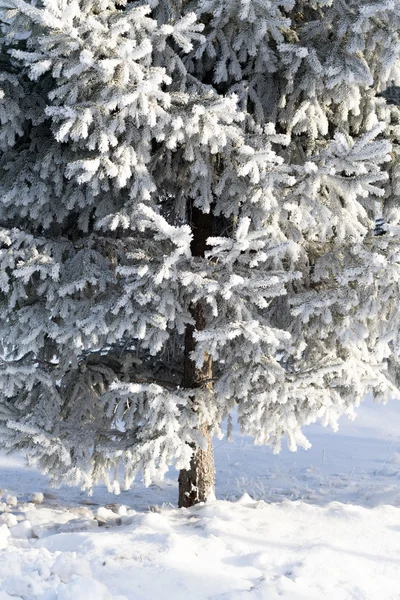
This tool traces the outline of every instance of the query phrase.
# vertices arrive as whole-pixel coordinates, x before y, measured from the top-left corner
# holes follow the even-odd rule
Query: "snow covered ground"
[[[18,458],[1,458],[0,463],[0,600],[314,600],[400,600],[400,403],[393,400],[385,408],[365,401],[355,422],[343,421],[338,434],[314,425],[307,430],[313,449],[293,454],[285,450],[277,457],[268,449],[254,447],[249,439],[238,436],[233,444],[216,440],[217,488],[218,501],[188,510],[178,510],[175,505],[177,493],[174,471],[170,479],[146,489],[140,484],[119,496],[109,495],[103,487],[98,487],[91,498],[75,489],[50,490],[46,479],[33,470],[25,469]]]

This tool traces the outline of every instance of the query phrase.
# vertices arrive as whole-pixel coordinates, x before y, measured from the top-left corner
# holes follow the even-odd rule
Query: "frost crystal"
[[[398,391],[400,336],[399,106],[385,100],[383,90],[399,83],[400,9],[396,3],[383,0],[367,6],[360,0],[344,2],[285,0],[222,0],[133,2],[77,0],[10,1],[1,9],[0,138],[0,316],[2,332],[0,370],[0,444],[7,449],[18,449],[56,480],[89,487],[100,478],[118,492],[121,471],[126,488],[140,469],[146,483],[164,474],[173,460],[179,468],[188,465],[193,445],[202,446],[204,423],[219,434],[222,421],[236,408],[242,431],[278,450],[285,435],[291,448],[308,444],[300,428],[317,419],[334,426],[341,414],[350,412],[370,390],[378,399]],[[189,357],[199,370],[206,360],[212,361],[212,382],[191,388],[183,383],[185,334],[193,325],[193,307],[201,307],[204,326],[194,332],[195,346]],[[203,253],[194,250],[201,234],[192,224],[196,213],[207,223]],[[375,218],[384,224],[376,234]]]

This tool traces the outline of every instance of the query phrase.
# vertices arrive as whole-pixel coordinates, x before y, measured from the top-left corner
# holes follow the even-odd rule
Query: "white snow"
[[[42,492],[34,492],[31,496],[29,500],[31,503],[38,504],[42,504],[44,500],[44,496]]]
[[[6,524],[2,524],[0,527],[0,549],[6,548],[8,545],[8,539],[10,536],[10,532]]]
[[[7,494],[4,499],[6,504],[10,506],[16,506],[17,504],[17,500],[16,496],[9,494]]]
[[[15,495],[17,505],[1,503],[0,511],[0,600],[151,600],[155,598],[185,600],[400,600],[400,438],[400,406],[393,400],[385,408],[368,401],[360,409],[359,418],[353,423],[343,421],[337,435],[316,425],[307,430],[313,449],[274,456],[269,449],[254,447],[249,439],[237,435],[235,443],[216,441],[217,495],[220,500],[186,510],[176,509],[176,472],[171,472],[170,479],[146,489],[140,484],[119,496],[109,494],[100,486],[91,498],[75,489],[49,490],[47,480],[32,469],[25,469],[16,458],[1,458],[0,483],[5,499]],[[43,494],[43,503],[32,502],[36,494]]]
[[[0,515],[0,523],[7,525],[9,529],[10,528],[14,526],[18,523],[17,517],[13,514],[9,513],[4,513]]]
[[[96,517],[98,521],[104,523],[111,522],[115,522],[119,517],[117,513],[108,508],[104,507],[99,507],[96,513]]]
[[[17,539],[22,538],[28,539],[33,537],[32,525],[28,519],[27,519],[18,523],[10,528],[10,532],[12,537]]]

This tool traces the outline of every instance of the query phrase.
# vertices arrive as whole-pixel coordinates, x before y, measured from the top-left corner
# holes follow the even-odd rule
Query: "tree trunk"
[[[195,450],[192,456],[189,470],[181,470],[179,477],[179,495],[178,504],[180,508],[187,508],[214,497],[215,475],[213,449],[211,436],[205,427],[202,432],[207,441],[207,446],[206,450],[200,449]]]
[[[200,502],[205,502],[209,498],[214,496],[215,473],[212,440],[208,424],[204,424],[201,431],[207,442],[206,449],[194,448],[189,470],[181,470],[179,477],[179,507],[189,507]],[[205,327],[204,306],[200,302],[190,308],[194,321],[194,325],[187,325],[185,333],[184,362],[184,373],[183,386],[190,389],[202,388],[212,390],[212,360],[209,355],[205,355],[202,368],[198,369],[190,358],[190,353],[195,349],[196,343],[194,336],[195,331],[202,331]],[[211,236],[211,214],[205,214],[195,207],[191,207],[191,222],[193,234],[193,239],[191,248],[193,256],[204,256],[207,238]],[[193,399],[193,410],[197,410],[195,397]]]

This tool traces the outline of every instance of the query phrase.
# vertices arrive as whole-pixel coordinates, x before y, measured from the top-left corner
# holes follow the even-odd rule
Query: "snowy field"
[[[0,600],[314,600],[400,600],[400,403],[394,400],[384,407],[365,402],[355,423],[343,420],[338,434],[314,425],[307,430],[313,449],[293,454],[285,450],[277,457],[268,449],[254,447],[249,439],[238,436],[233,444],[216,440],[217,486],[218,501],[188,510],[178,510],[175,505],[177,494],[176,473],[171,471],[171,479],[147,489],[138,484],[130,491],[115,497],[99,486],[91,498],[75,489],[50,489],[46,479],[33,470],[25,469],[17,458],[2,458],[0,464],[0,484],[3,496],[0,507]]]

